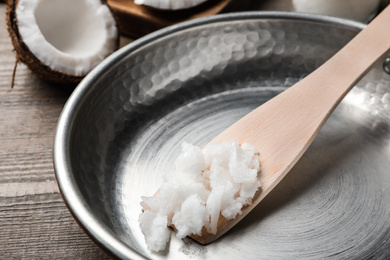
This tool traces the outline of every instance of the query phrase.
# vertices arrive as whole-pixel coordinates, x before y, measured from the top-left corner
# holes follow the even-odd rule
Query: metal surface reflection
[[[183,141],[202,145],[245,114],[290,86],[319,66],[349,40],[363,25],[339,19],[287,13],[245,13],[204,19],[169,28],[135,42],[114,55],[90,74],[76,90],[67,104],[58,125],[55,148],[55,166],[58,179],[66,201],[78,220],[97,241],[121,258],[201,259],[365,259],[369,258],[386,259],[390,258],[390,162],[390,96],[389,77],[379,64],[358,84],[339,106],[327,122],[310,148],[281,184],[241,223],[217,241],[207,246],[201,246],[189,239],[180,241],[173,236],[167,251],[160,254],[151,254],[146,248],[137,221],[140,210],[140,196],[153,194],[160,185],[162,172],[169,171]]]

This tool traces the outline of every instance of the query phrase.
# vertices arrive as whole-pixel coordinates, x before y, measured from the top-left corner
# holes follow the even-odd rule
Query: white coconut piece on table
[[[42,72],[42,78],[57,81],[78,81],[109,55],[118,48],[118,32],[114,18],[108,7],[99,0],[20,0],[16,1],[9,1],[10,24],[9,29],[15,48],[19,55],[21,60],[27,63],[31,69],[38,73]]]
[[[208,0],[134,0],[134,3],[139,5],[143,5],[159,9],[168,10],[174,10],[187,9],[201,4]]]
[[[154,251],[164,250],[160,245],[166,243],[166,234],[162,230],[161,226],[157,226],[166,220],[167,225],[172,225],[176,228],[178,237],[182,238],[188,235],[200,235],[204,226],[211,235],[217,232],[218,223],[221,214],[227,219],[232,219],[242,212],[242,207],[251,204],[253,197],[261,185],[257,178],[260,170],[260,165],[257,158],[259,154],[256,149],[248,144],[240,145],[234,141],[220,144],[214,144],[207,146],[202,150],[198,147],[186,143],[182,144],[182,152],[178,157],[175,163],[175,169],[167,173],[159,190],[155,195],[148,197],[142,197],[141,205],[144,211],[139,218],[141,229],[145,236],[146,242],[149,248]],[[151,231],[150,226],[156,227],[157,231]],[[143,213],[148,215],[143,217]]]

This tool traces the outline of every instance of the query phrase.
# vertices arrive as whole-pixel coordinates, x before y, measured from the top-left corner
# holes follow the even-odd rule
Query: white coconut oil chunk
[[[118,33],[114,19],[110,11],[106,5],[102,4],[100,0],[20,0],[16,10],[19,32],[23,40],[33,54],[43,63],[52,69],[62,73],[77,76],[83,76],[110,54],[117,48]]]
[[[172,10],[176,10],[190,8],[198,5],[206,1],[207,0],[134,0],[135,4],[148,6],[160,9]]]
[[[152,196],[142,198],[141,204],[143,211],[139,217],[140,226],[149,249],[153,251],[159,251],[164,250],[169,239],[170,233],[168,226],[174,226],[177,231],[176,235],[179,239],[191,235],[202,235],[203,226],[211,234],[216,234],[217,226],[220,215],[227,219],[234,219],[238,214],[242,214],[242,207],[251,204],[254,196],[261,186],[258,180],[260,172],[260,165],[258,159],[259,154],[257,150],[247,143],[239,144],[233,141],[219,144],[210,144],[203,149],[187,143],[183,143],[181,153],[176,160],[174,170],[167,173],[163,176],[163,182],[158,192]]]

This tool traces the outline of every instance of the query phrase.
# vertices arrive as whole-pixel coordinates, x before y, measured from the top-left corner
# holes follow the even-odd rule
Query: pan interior
[[[146,248],[138,223],[141,196],[151,195],[158,189],[164,172],[170,171],[184,141],[202,146],[235,121],[301,79],[320,65],[355,35],[359,29],[340,23],[282,18],[260,18],[216,22],[197,26],[166,35],[130,52],[93,82],[72,123],[69,146],[70,162],[74,180],[83,200],[100,224],[110,230],[118,240],[126,244],[130,249],[150,258],[173,259],[314,259],[330,257],[343,259],[368,258],[384,259],[390,257],[390,135],[390,94],[389,77],[378,64],[347,96],[327,122],[310,148],[289,174],[265,200],[239,224],[217,241],[204,247],[189,239],[179,240],[173,235],[166,251],[156,254]]]

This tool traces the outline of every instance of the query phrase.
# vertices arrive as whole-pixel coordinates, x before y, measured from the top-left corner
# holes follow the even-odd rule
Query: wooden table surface
[[[53,141],[57,120],[62,109],[73,89],[43,81],[29,71],[23,64],[19,64],[17,68],[14,88],[10,88],[15,59],[15,54],[5,26],[5,4],[0,2],[0,228],[0,259],[113,259],[109,255],[96,245],[83,231],[75,221],[65,205],[58,188],[55,178],[52,161]],[[286,1],[275,5],[278,1],[271,0],[263,2],[262,9],[282,9],[286,7]]]
[[[83,232],[67,209],[59,191],[55,178],[52,161],[53,140],[58,117],[72,89],[45,82],[34,75],[23,65],[19,64],[17,68],[14,88],[10,88],[13,69],[15,62],[15,54],[5,24],[5,4],[1,2],[0,7],[0,228],[0,259],[109,259],[108,255],[102,250]]]

